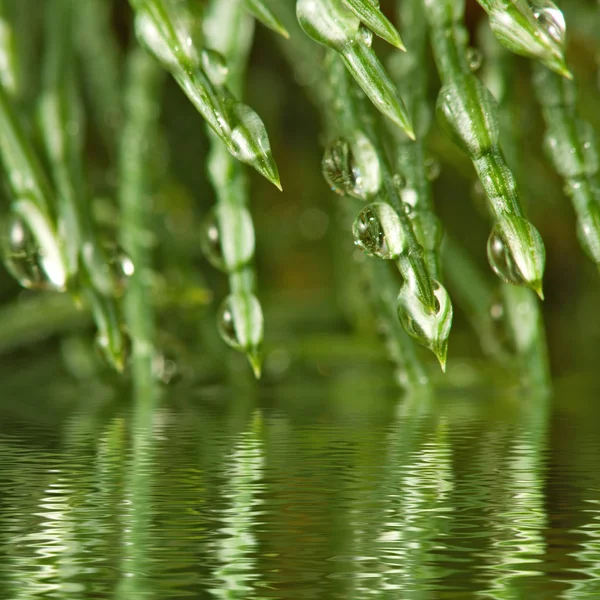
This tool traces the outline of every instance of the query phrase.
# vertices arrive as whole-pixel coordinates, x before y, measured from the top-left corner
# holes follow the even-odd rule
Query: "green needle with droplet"
[[[353,86],[341,61],[331,52],[326,59],[331,82],[331,88],[342,101],[333,103],[340,129],[344,134],[344,138],[329,146],[323,161],[325,177],[331,169],[332,151],[342,143],[349,144],[352,151],[352,157],[348,164],[353,168],[344,179],[351,182],[366,173],[379,172],[378,185],[373,184],[370,192],[365,194],[363,199],[376,200],[364,208],[358,216],[353,227],[356,244],[368,254],[378,258],[394,260],[404,279],[398,298],[398,315],[407,333],[417,341],[434,352],[445,370],[448,337],[452,320],[452,307],[448,294],[441,284],[432,277],[424,257],[423,247],[419,244],[405,206],[400,197],[398,186],[381,140],[377,134],[362,93]]]
[[[120,257],[114,265],[99,244],[93,228],[89,203],[85,203],[86,197],[81,160],[83,154],[85,122],[77,88],[72,39],[73,0],[46,0],[46,40],[43,89],[40,99],[40,120],[42,135],[56,190],[58,229],[65,246],[69,278],[69,286],[75,294],[81,293],[90,306],[98,329],[97,342],[101,351],[112,366],[119,371],[123,370],[126,357],[126,344],[119,320],[119,311],[115,297],[121,293],[121,277],[126,276],[120,268],[119,260],[128,261],[125,270],[130,271],[129,257]]]
[[[398,17],[406,32],[405,37],[409,51],[405,54],[395,53],[390,59],[390,71],[395,81],[403,87],[403,93],[418,139],[413,143],[401,135],[395,135],[396,166],[402,177],[401,197],[406,206],[411,207],[409,215],[419,242],[425,250],[425,256],[430,272],[435,279],[441,281],[441,274],[439,253],[443,232],[441,223],[434,211],[431,183],[431,176],[428,171],[424,142],[431,123],[431,114],[428,101],[428,82],[426,57],[427,24],[421,0],[405,0],[398,5]],[[395,128],[389,128],[395,134]]]
[[[8,232],[5,240],[4,259],[8,269],[22,286],[33,289],[45,289],[64,291],[67,285],[68,271],[67,259],[62,242],[59,237],[55,219],[51,209],[53,194],[46,175],[30,142],[25,135],[16,112],[3,87],[0,85],[0,151],[5,174],[12,197],[11,214],[8,220]]]
[[[344,5],[354,13],[360,20],[363,24],[379,37],[401,50],[406,50],[398,32],[394,26],[381,11],[378,0],[343,0]]]
[[[496,37],[501,44],[514,53],[539,60],[546,66],[560,75],[569,78],[573,77],[566,65],[564,57],[565,33],[565,23],[561,11],[549,0],[481,0],[477,0],[488,14],[490,25]]]
[[[499,130],[497,105],[490,92],[471,71],[467,57],[467,46],[468,34],[464,25],[464,0],[424,0],[434,54],[442,85],[437,101],[437,114],[440,125],[451,140],[469,156],[483,186],[495,223],[488,242],[487,250],[489,263],[498,276],[508,283],[530,287],[542,297],[542,281],[545,263],[545,250],[540,234],[530,222],[526,220],[519,199],[515,178],[506,163],[499,145]]]
[[[226,146],[229,152],[237,159],[250,165],[281,189],[277,167],[272,155],[267,132],[260,118],[254,110],[237,100],[222,80],[219,68],[214,68],[214,55],[203,47],[197,31],[192,24],[198,22],[190,12],[192,5],[174,0],[129,0],[135,11],[135,30],[138,41],[170,72],[189,99]]]
[[[575,82],[559,77],[540,65],[535,65],[533,81],[542,110],[546,127],[544,142],[545,150],[555,169],[565,181],[565,191],[570,198],[577,217],[577,233],[582,248],[588,257],[600,268],[600,170],[598,138],[591,124],[580,118],[577,108],[577,99]]]
[[[242,165],[231,157],[223,143],[213,132],[209,131],[211,142],[211,149],[208,160],[208,171],[210,180],[216,192],[217,202],[205,219],[202,235],[202,248],[209,262],[229,275],[230,295],[223,301],[218,314],[218,325],[221,336],[227,344],[246,354],[256,376],[260,377],[262,365],[263,317],[261,306],[256,296],[256,276],[253,263],[255,247],[255,236],[252,218],[248,209],[249,198],[247,178]],[[204,16],[204,34],[207,44],[217,52],[223,69],[223,78],[236,95],[241,95],[245,76],[245,69],[252,42],[253,32],[253,21],[242,9],[244,0],[211,0]]]
[[[413,128],[405,106],[387,72],[371,47],[372,32],[362,25],[360,19],[343,4],[342,0],[298,0],[296,6],[298,22],[306,34],[315,41],[333,50],[339,54],[348,70],[369,98],[375,107],[390,119],[411,138],[414,139]]]

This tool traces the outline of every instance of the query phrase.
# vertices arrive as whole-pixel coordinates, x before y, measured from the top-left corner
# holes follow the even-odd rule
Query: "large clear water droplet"
[[[358,35],[360,39],[366,47],[371,47],[373,38],[373,32],[368,28],[361,24],[359,28]]]
[[[368,255],[384,259],[393,259],[398,257],[404,248],[404,240],[399,216],[391,206],[385,203],[373,203],[364,208],[357,217],[353,226],[354,243]]]
[[[529,2],[534,16],[542,27],[554,41],[563,46],[565,41],[566,27],[564,16],[562,12],[554,3],[549,0],[533,0]]]
[[[200,241],[203,252],[208,261],[216,268],[229,273],[238,270],[249,262],[254,255],[255,243],[254,230],[251,215],[245,207],[232,207],[228,205],[221,205],[210,210],[203,222]],[[226,235],[222,229],[225,228]]]
[[[226,60],[223,55],[216,51],[211,49],[203,48],[201,55],[202,66],[211,83],[218,86],[222,85],[226,82],[228,74],[228,68]]]
[[[262,340],[263,332],[263,318],[261,306],[257,298],[252,294],[242,294],[236,293],[228,296],[221,305],[218,315],[218,330],[223,340],[231,347],[238,350],[248,350],[259,346]]]
[[[533,289],[541,295],[541,285],[545,263],[545,250],[541,236],[535,227],[524,218],[512,216],[505,216],[502,222],[495,225],[488,239],[487,248],[488,261],[496,274],[505,282],[516,285],[524,285]]]
[[[43,290],[64,291],[66,284],[66,274],[53,234],[40,214],[36,212],[31,214],[37,226],[37,236],[27,220],[20,214],[13,212],[8,218],[6,225],[6,233],[3,237],[4,247],[4,262],[8,271],[25,288],[35,290]]]
[[[349,195],[362,200],[366,200],[376,194],[381,186],[381,168],[375,149],[367,137],[358,133],[352,143],[345,139],[337,139],[327,146],[322,162],[322,173],[333,191],[341,195]]]
[[[406,281],[399,292],[397,308],[399,319],[407,333],[420,344],[434,352],[440,362],[443,370],[445,369],[448,341],[453,315],[453,309],[447,290],[438,282],[433,279],[433,290],[436,301],[436,311],[432,313],[421,301]]]

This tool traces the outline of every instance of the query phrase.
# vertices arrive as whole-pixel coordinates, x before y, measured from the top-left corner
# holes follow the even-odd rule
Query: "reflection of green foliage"
[[[0,1],[0,151],[5,175],[4,294],[0,317],[9,320],[0,345],[9,349],[55,333],[67,345],[88,323],[51,295],[66,291],[91,314],[102,359],[119,372],[128,367],[141,388],[152,375],[165,382],[190,372],[203,377],[221,376],[233,368],[218,337],[247,357],[255,374],[281,374],[296,356],[318,364],[307,321],[336,358],[336,336],[352,324],[359,333],[348,346],[356,359],[370,352],[372,334],[382,329],[402,387],[416,390],[443,381],[419,346],[431,350],[445,369],[450,336],[450,363],[470,370],[474,344],[461,322],[465,315],[493,371],[534,387],[546,387],[550,378],[541,303],[544,270],[548,261],[547,294],[554,300],[563,286],[562,273],[585,272],[566,221],[559,176],[574,208],[580,245],[594,264],[600,260],[600,195],[595,74],[589,75],[598,37],[584,0],[565,1],[564,10],[577,42],[568,47],[563,13],[550,2],[480,0],[481,11],[461,0],[407,0],[382,4],[368,0],[305,0],[277,3],[266,0],[129,0],[47,0],[42,19],[35,0]],[[581,283],[547,322],[553,337],[592,348],[597,326],[586,318],[599,299],[596,289]],[[313,149],[304,149],[319,119],[326,149],[321,168],[341,207],[328,208]],[[474,179],[476,205],[490,221],[489,228],[461,202]],[[46,292],[46,299],[17,301],[16,279],[23,287]],[[316,119],[293,86],[292,77],[305,88],[319,115]],[[210,269],[197,268],[201,254],[228,277],[225,285]],[[214,295],[217,327],[206,326],[205,305]],[[48,315],[43,327],[30,321],[32,305]],[[481,263],[487,232],[487,260],[502,284]],[[450,381],[464,381],[465,369],[450,369]],[[332,220],[341,228],[329,238],[325,236]],[[262,43],[277,44],[278,51],[262,52]],[[251,57],[255,24],[260,43]]]

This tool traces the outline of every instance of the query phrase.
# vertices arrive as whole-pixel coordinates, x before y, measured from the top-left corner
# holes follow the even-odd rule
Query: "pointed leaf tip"
[[[256,349],[252,349],[247,352],[247,357],[249,362],[251,366],[256,379],[260,381],[262,374],[262,357],[260,351]]]
[[[539,281],[537,282],[533,282],[535,283],[531,286],[533,290],[538,296],[540,300],[544,301],[544,295],[542,287],[542,283],[543,282]]]

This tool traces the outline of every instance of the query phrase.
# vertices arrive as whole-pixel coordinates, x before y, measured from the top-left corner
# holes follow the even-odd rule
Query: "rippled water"
[[[509,599],[600,598],[600,413],[597,390],[570,385],[559,386],[553,398],[481,392],[443,394],[431,399],[399,399],[392,390],[357,388],[353,397],[325,383],[320,387],[270,388],[258,394],[211,389],[174,391],[154,403],[132,408],[130,400],[84,390],[21,395],[3,394],[0,415],[0,598],[117,599],[223,598],[256,599],[404,599],[487,598]]]

